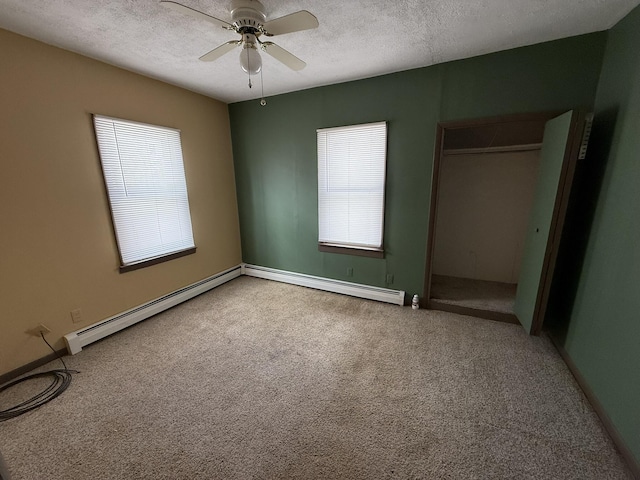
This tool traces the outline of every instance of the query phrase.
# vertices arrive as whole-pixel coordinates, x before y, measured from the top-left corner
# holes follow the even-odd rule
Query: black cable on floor
[[[72,373],[80,373],[77,371],[68,369],[63,359],[52,347],[41,332],[41,336],[44,341],[56,355],[63,365],[65,369],[56,369],[46,372],[36,373],[13,381],[1,387],[0,388],[0,393],[18,384],[32,379],[53,376],[52,383],[41,392],[21,403],[5,410],[0,410],[0,422],[14,418],[38,407],[52,400],[60,395],[69,387],[72,377]]]
[[[64,367],[64,370],[68,370],[68,369],[63,359],[58,353],[45,338],[43,332],[40,332],[41,337],[43,340],[52,351],[62,363]]]

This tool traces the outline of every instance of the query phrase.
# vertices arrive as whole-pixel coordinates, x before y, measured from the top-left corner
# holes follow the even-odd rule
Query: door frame
[[[450,307],[436,301],[431,301],[431,288],[433,259],[437,221],[440,171],[445,141],[445,136],[448,131],[465,128],[493,126],[503,124],[526,122],[540,123],[543,128],[547,121],[560,115],[567,110],[506,115],[490,117],[439,122],[437,127],[433,161],[431,191],[429,214],[424,285],[421,307],[429,309],[446,309],[455,313],[460,313],[470,315],[474,315],[474,309],[462,307]],[[544,274],[545,280],[544,284],[545,288],[539,289],[537,302],[547,301],[553,271],[551,270],[549,275]],[[486,314],[485,318],[513,323],[517,321],[514,315],[504,314]],[[547,250],[551,260],[551,253],[555,251],[554,260],[557,253],[557,247],[549,251],[550,246],[548,243]],[[566,205],[568,201],[568,194],[565,202],[559,202],[564,204],[563,210],[566,214]],[[537,335],[541,326],[541,322],[537,327]],[[547,310],[545,303],[542,313]],[[555,238],[556,229],[552,228]],[[555,208],[559,206],[557,199]],[[556,212],[554,207],[554,218]],[[562,178],[566,179],[566,175]]]

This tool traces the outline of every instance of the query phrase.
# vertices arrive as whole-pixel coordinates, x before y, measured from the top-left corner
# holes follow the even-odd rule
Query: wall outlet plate
[[[82,314],[81,309],[75,309],[70,312],[73,324],[74,323],[81,323],[83,319],[82,318]]]
[[[51,332],[51,331],[48,327],[43,324],[39,324],[38,326],[33,328],[26,331],[27,334],[40,337],[42,335],[40,334],[45,335]]]

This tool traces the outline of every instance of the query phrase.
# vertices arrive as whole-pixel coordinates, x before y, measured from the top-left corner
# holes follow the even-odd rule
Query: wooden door
[[[514,308],[515,315],[528,333],[535,335],[540,333],[544,319],[558,249],[577,161],[585,135],[586,114],[578,111],[569,111],[547,122],[545,126],[537,184],[525,244]]]

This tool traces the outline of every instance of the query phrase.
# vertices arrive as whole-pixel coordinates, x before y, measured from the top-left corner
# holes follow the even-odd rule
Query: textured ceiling
[[[265,96],[389,73],[610,28],[640,2],[640,0],[472,0],[262,0],[270,20],[303,9],[311,12],[319,19],[319,29],[273,37],[271,40],[307,62],[307,68],[298,72],[293,72],[267,55],[262,54]],[[220,44],[240,37],[234,33],[164,7],[156,0],[0,0],[0,27],[69,50],[231,103],[261,97],[260,80],[254,77],[254,88],[248,89],[248,78],[238,65],[239,48],[212,63],[201,62],[197,58]],[[177,0],[185,5],[226,21],[230,21],[228,1],[198,0]]]

